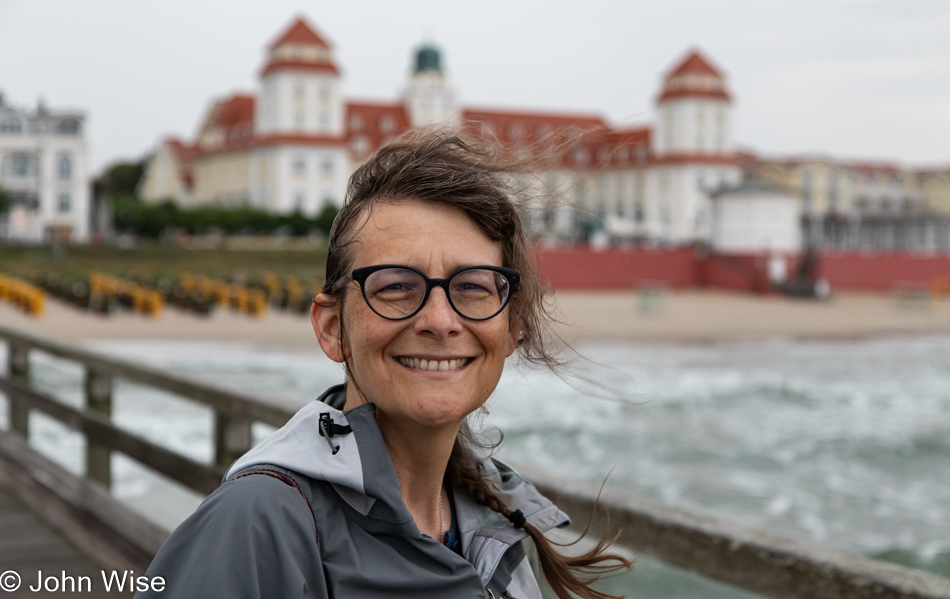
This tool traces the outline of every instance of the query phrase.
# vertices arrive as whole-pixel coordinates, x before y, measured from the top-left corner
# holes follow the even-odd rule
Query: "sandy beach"
[[[841,294],[826,302],[707,291],[672,292],[655,296],[644,296],[631,292],[597,292],[563,291],[554,295],[560,321],[559,332],[568,342],[604,339],[649,342],[703,343],[771,339],[843,339],[893,335],[950,334],[950,299],[902,299],[887,295]],[[66,342],[80,342],[87,339],[173,339],[248,342],[264,346],[293,348],[316,347],[308,317],[271,310],[259,319],[220,308],[207,318],[166,307],[158,319],[125,311],[106,317],[86,313],[56,300],[48,299],[43,317],[29,317],[6,303],[0,303],[0,326]]]

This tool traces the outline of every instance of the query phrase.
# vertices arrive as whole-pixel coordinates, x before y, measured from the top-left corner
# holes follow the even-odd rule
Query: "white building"
[[[375,149],[411,127],[435,123],[457,124],[521,157],[546,148],[561,148],[542,170],[525,181],[548,201],[529,226],[534,234],[554,240],[574,240],[592,235],[680,244],[708,240],[710,233],[710,191],[724,185],[736,185],[741,179],[732,132],[732,100],[723,73],[697,51],[691,52],[666,75],[656,103],[657,124],[616,128],[599,115],[464,108],[450,84],[439,51],[431,44],[419,48],[402,96],[395,101],[359,102],[345,100],[331,45],[305,21],[298,19],[268,47],[257,94],[238,94],[214,102],[193,143],[168,137],[151,156],[138,193],[147,200],[171,199],[185,206],[203,204],[258,207],[283,214],[296,210],[315,217],[328,204],[339,205],[343,200],[347,178]]]
[[[34,243],[56,239],[63,242],[85,242],[89,233],[90,194],[86,144],[84,136],[84,114],[77,111],[47,109],[41,101],[35,111],[15,108],[6,104],[0,95],[0,184],[11,200],[10,211],[0,216],[0,241]]]
[[[796,192],[774,185],[758,182],[746,182],[739,186],[722,188],[712,193],[712,223],[710,245],[714,251],[729,254],[797,254],[802,248],[801,204]]]

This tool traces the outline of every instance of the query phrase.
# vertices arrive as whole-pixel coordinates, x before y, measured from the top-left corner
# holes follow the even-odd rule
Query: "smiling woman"
[[[331,230],[324,289],[314,300],[310,321],[326,356],[344,365],[348,379],[303,409],[285,426],[231,466],[224,482],[172,536],[148,570],[151,576],[162,575],[169,585],[161,596],[296,597],[542,597],[522,542],[530,536],[544,577],[557,597],[611,598],[590,586],[598,577],[630,567],[627,559],[607,552],[606,538],[582,556],[562,556],[543,533],[569,523],[566,515],[506,465],[482,455],[466,420],[495,390],[507,358],[517,351],[527,360],[554,368],[558,362],[547,346],[549,319],[512,197],[491,155],[444,131],[414,132],[381,149],[352,176],[345,204]]]

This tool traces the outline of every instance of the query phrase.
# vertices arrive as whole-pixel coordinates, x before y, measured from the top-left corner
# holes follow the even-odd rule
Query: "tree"
[[[328,236],[334,220],[340,209],[336,205],[329,204],[324,207],[320,214],[316,217],[315,224],[316,228],[322,232],[326,236]]]
[[[0,188],[0,214],[8,212],[11,206],[12,202],[8,192],[1,187]]]
[[[107,168],[100,178],[104,191],[114,198],[121,196],[134,196],[136,188],[144,170],[144,162],[119,162],[113,164]]]

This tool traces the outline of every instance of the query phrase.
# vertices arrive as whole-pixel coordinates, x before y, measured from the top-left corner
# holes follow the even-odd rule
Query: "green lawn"
[[[84,278],[92,271],[112,274],[121,278],[149,275],[156,278],[165,277],[176,279],[184,272],[216,278],[246,280],[256,279],[264,273],[274,273],[282,278],[294,277],[304,281],[323,281],[326,253],[325,244],[310,244],[295,241],[292,249],[185,249],[178,247],[165,247],[157,243],[129,249],[106,246],[60,247],[0,247],[0,272],[28,279],[52,272],[68,278]]]

